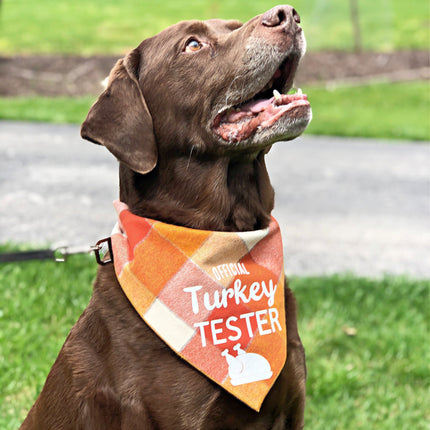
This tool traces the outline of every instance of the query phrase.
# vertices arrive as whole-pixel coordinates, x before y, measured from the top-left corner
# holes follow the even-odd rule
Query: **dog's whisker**
[[[190,163],[193,151],[195,147],[196,146],[192,145],[188,159],[187,166],[186,170],[187,169],[188,170]]]

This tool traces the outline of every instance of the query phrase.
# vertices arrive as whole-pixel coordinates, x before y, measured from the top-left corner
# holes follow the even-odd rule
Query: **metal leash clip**
[[[96,245],[88,247],[76,246],[75,247],[61,246],[58,247],[53,250],[54,256],[56,262],[65,262],[68,256],[77,254],[81,254],[94,252],[95,254],[96,260],[99,265],[105,265],[109,263],[113,262],[113,255],[111,242],[111,238],[107,237],[98,241]],[[106,258],[109,254],[109,256],[106,260]]]
[[[57,262],[66,262],[68,257],[68,256],[72,255],[89,253],[92,252],[92,247],[84,246],[85,247],[80,246],[76,246],[72,247],[68,246],[59,246],[55,248],[53,248],[53,259]]]
[[[93,246],[58,246],[46,249],[33,250],[29,251],[22,251],[6,253],[0,253],[0,263],[5,263],[20,262],[32,260],[54,260],[57,262],[63,262],[67,261],[68,256],[78,254],[95,253],[96,260],[99,265],[105,265],[113,262],[113,255],[111,242],[111,238],[109,237],[100,240]]]

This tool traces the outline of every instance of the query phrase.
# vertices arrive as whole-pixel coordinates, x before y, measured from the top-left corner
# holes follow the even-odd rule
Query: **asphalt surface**
[[[430,279],[430,145],[422,143],[377,141],[373,140],[305,136],[290,142],[279,142],[268,155],[268,168],[276,193],[276,205],[274,214],[281,226],[284,240],[286,273],[296,275],[317,275],[348,272],[364,276],[378,277],[391,274]],[[2,121],[0,125],[0,242],[73,245],[89,245],[110,234],[115,218],[112,202],[118,194],[117,163],[105,148],[83,141],[79,135],[79,127],[74,125],[54,125]]]

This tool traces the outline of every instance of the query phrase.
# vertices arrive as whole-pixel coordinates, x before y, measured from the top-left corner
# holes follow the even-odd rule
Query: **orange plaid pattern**
[[[205,231],[176,226],[136,216],[122,202],[114,202],[120,218],[118,224],[112,235],[115,270],[121,287],[136,310],[147,324],[181,357],[254,410],[259,411],[263,401],[284,366],[287,353],[287,336],[285,320],[283,259],[282,244],[279,226],[274,218],[268,228],[263,230],[237,233]]]

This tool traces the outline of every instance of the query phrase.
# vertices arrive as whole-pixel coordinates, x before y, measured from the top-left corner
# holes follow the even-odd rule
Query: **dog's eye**
[[[185,52],[195,52],[201,49],[202,48],[202,44],[197,40],[193,38],[187,41],[185,48]]]

